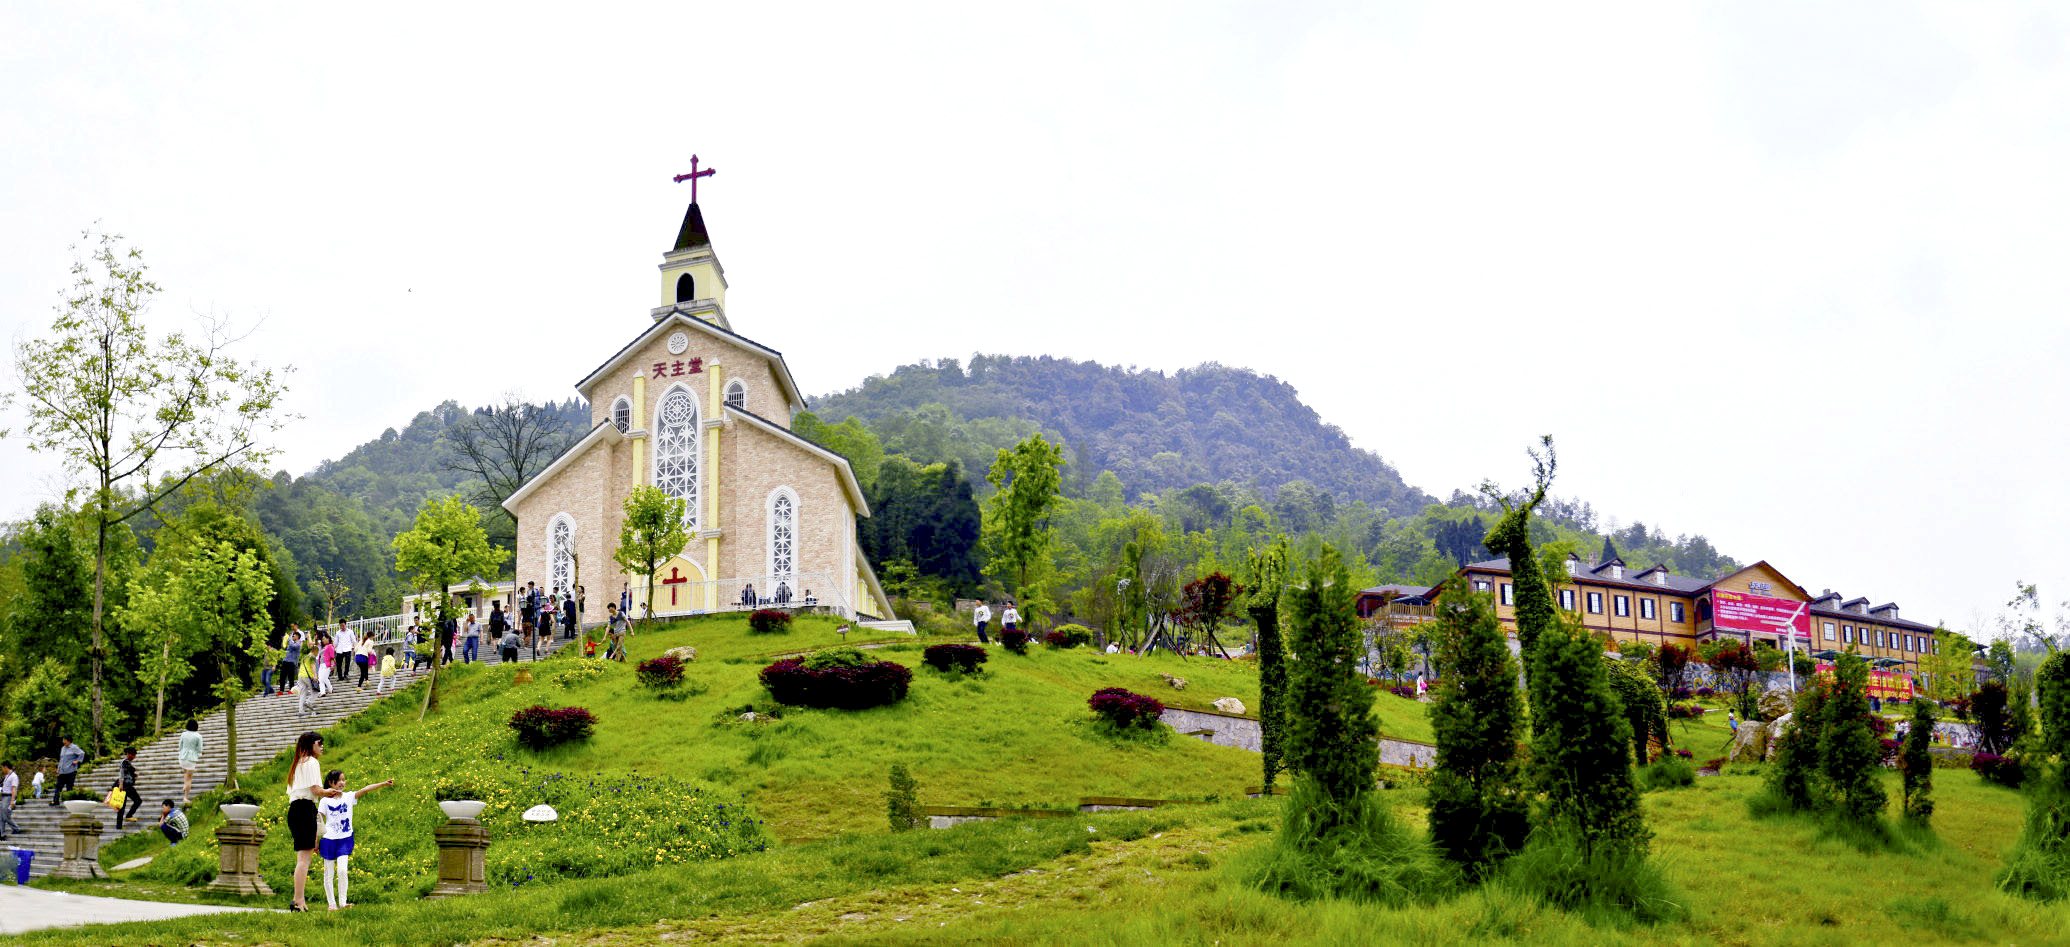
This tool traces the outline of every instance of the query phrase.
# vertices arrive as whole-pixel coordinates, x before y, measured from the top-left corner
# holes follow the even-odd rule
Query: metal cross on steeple
[[[692,161],[692,173],[673,176],[673,182],[680,183],[688,179],[692,184],[692,203],[697,204],[697,179],[716,175],[715,169],[707,168],[703,170],[698,169],[699,157],[693,154]]]

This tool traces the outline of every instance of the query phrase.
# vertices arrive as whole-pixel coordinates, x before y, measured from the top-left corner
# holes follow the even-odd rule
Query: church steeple
[[[673,248],[665,254],[660,268],[662,279],[661,305],[652,312],[657,321],[675,312],[683,312],[731,331],[723,310],[726,283],[723,270],[716,258],[697,198],[698,179],[716,175],[715,168],[698,169],[699,158],[693,154],[690,173],[674,176],[675,183],[691,182],[691,198]]]

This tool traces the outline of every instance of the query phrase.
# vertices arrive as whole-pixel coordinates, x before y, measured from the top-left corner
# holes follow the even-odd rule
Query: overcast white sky
[[[295,369],[282,465],[299,474],[446,398],[478,404],[506,390],[555,399],[645,323],[688,188],[669,183],[694,151],[720,172],[702,192],[737,329],[784,350],[807,391],[828,392],[923,357],[1045,353],[1172,370],[1212,359],[1284,377],[1328,420],[1438,496],[1490,476],[1515,484],[1535,434],[1559,438],[1562,492],[1617,517],[1703,533],[1741,560],[1767,559],[1804,585],[1900,602],[1907,617],[1964,624],[1997,611],[2019,577],[2070,598],[2070,518],[2062,501],[2070,281],[2070,18],[2043,5],[1913,4],[1350,5],[1296,4],[674,4],[447,12],[436,6],[8,4],[0,15],[0,328],[11,340],[46,324],[78,231],[100,220],[143,247],[166,291],[156,315],[169,326],[202,309],[261,325],[246,354]],[[0,515],[17,516],[58,491],[54,466],[0,441]]]

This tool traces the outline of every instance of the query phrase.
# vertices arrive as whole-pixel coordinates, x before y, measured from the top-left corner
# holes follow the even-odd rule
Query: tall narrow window
[[[1629,617],[1630,613],[1630,597],[1623,595],[1614,596],[1614,607],[1616,616],[1621,617]]]
[[[724,399],[727,406],[740,410],[746,410],[746,393],[744,383],[736,379],[729,382],[726,387]]]
[[[614,426],[621,434],[626,433],[630,430],[631,408],[630,401],[623,396],[614,401],[611,411],[611,421]]]
[[[779,488],[770,496],[767,512],[767,537],[769,585],[779,604],[786,604],[796,596],[796,539],[797,501],[794,494],[787,488]]]
[[[1686,616],[1684,604],[1680,602],[1672,602],[1670,605],[1670,620],[1676,623],[1686,623]]]
[[[1592,614],[1601,614],[1603,609],[1602,593],[1598,592],[1587,592],[1588,612]]]
[[[654,473],[654,484],[668,495],[686,501],[684,520],[685,527],[693,530],[697,527],[699,509],[698,417],[694,398],[684,387],[674,387],[663,396],[657,414]]]
[[[1514,588],[1513,583],[1502,583],[1500,589],[1500,600],[1502,605],[1509,606],[1514,606]]]
[[[685,273],[679,277],[676,286],[676,302],[681,303],[695,300],[695,281],[691,274]]]
[[[1574,610],[1574,590],[1570,589],[1560,589],[1559,594],[1560,608],[1570,612]]]
[[[573,545],[574,519],[566,513],[559,513],[551,519],[548,526],[547,553],[549,569],[549,591],[557,595],[565,594],[571,590],[573,585],[574,557]]]

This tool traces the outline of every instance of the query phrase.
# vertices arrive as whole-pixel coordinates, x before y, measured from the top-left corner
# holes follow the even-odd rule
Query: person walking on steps
[[[178,751],[178,764],[183,774],[183,786],[181,800],[183,804],[190,801],[193,780],[204,750],[204,740],[199,731],[198,721],[191,719],[186,724],[185,732],[180,733]]]
[[[497,642],[500,649],[504,640],[509,637],[514,637],[514,632],[506,614],[501,610],[501,601],[492,603],[492,612],[488,619],[488,633],[491,640]],[[503,659],[507,662],[514,660],[513,656],[506,655]]]
[[[349,681],[351,674],[351,657],[356,651],[358,635],[349,625],[341,622],[338,626],[333,641],[336,657],[334,673],[336,681],[341,684]]]
[[[116,828],[119,832],[124,826],[126,820],[134,817],[141,804],[141,799],[137,792],[138,773],[135,763],[137,752],[134,747],[125,748],[120,766],[117,788],[121,789],[125,795],[121,808],[117,810]]]
[[[277,692],[284,696],[299,688],[298,682],[304,639],[303,634],[297,625],[292,624],[283,642],[283,655],[277,666],[275,678],[278,685]]]
[[[58,756],[57,772],[50,807],[57,807],[66,792],[75,788],[78,771],[85,757],[84,750],[75,744],[68,736],[60,737],[61,745]]]
[[[12,834],[24,831],[13,819],[12,813],[18,802],[20,783],[19,776],[11,763],[0,761],[0,839],[4,839]]]
[[[379,682],[377,686],[377,693],[384,693],[394,687],[397,668],[397,660],[394,647],[388,647],[381,660],[379,671]]]
[[[320,735],[314,732],[303,732],[296,742],[287,783],[288,808],[286,820],[295,853],[292,897],[289,910],[301,912],[308,911],[305,894],[310,864],[317,851],[320,828],[317,799],[330,799],[340,793],[323,786],[319,761],[324,747]]]
[[[988,629],[992,616],[989,606],[981,600],[974,609],[973,617],[976,633],[982,643],[989,643]]]

